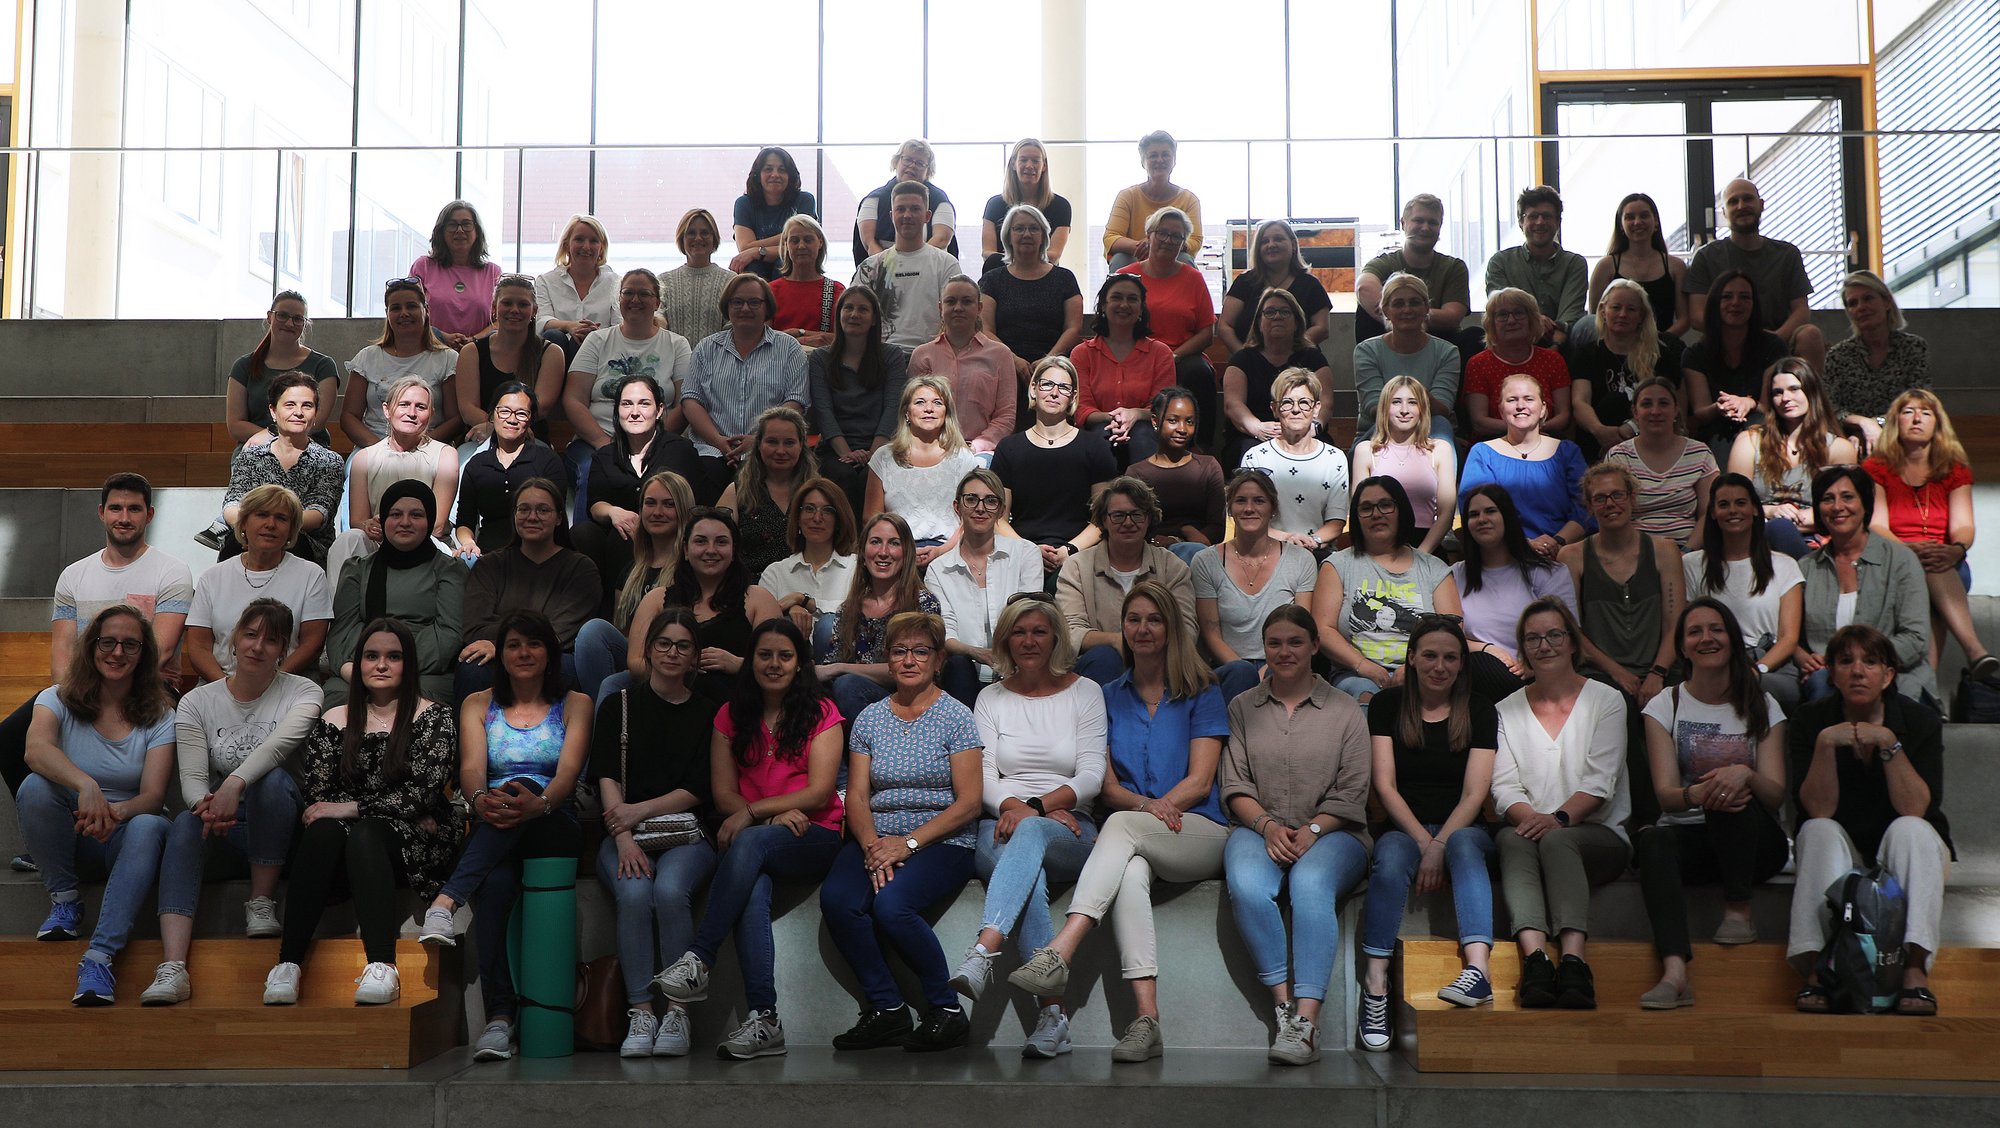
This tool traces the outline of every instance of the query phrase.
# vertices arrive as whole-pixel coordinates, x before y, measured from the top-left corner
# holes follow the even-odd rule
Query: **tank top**
[[[1657,329],[1663,333],[1673,323],[1677,298],[1676,289],[1670,268],[1658,278],[1648,281],[1628,279],[1637,283],[1645,292],[1653,311]],[[1614,255],[1613,260],[1615,276],[1623,278],[1621,263],[1622,255]]]
[[[495,787],[513,779],[527,779],[546,789],[558,766],[565,738],[564,700],[555,701],[541,721],[527,729],[518,728],[506,720],[503,709],[496,700],[490,700],[484,719],[488,759],[487,786]]]
[[[1758,456],[1753,464],[1752,481],[1765,504],[1787,503],[1808,506],[1811,476],[1809,468],[1801,464],[1795,464],[1787,468],[1777,482],[1767,481],[1763,472],[1760,437]],[[1839,436],[1829,433],[1822,439],[1829,447]]]
[[[1638,563],[1630,580],[1621,584],[1607,575],[1597,553],[1597,537],[1593,535],[1583,541],[1584,563],[1581,584],[1577,594],[1584,634],[1601,650],[1635,676],[1643,676],[1654,663],[1660,645],[1662,588],[1650,541],[1643,538]]]
[[[1437,476],[1428,454],[1409,443],[1379,445],[1374,452],[1373,473],[1392,477],[1403,486],[1414,510],[1417,528],[1428,531],[1437,521]]]
[[[381,498],[388,488],[399,481],[414,480],[429,484],[432,480],[444,445],[428,436],[416,449],[409,451],[398,450],[386,440],[371,447],[367,472],[367,488],[371,512],[379,513]]]
[[[480,337],[475,343],[479,374],[478,402],[481,409],[490,415],[500,387],[507,383],[518,381],[534,387],[538,373],[523,377],[515,373],[501,371],[494,364],[491,351],[492,336]],[[537,416],[532,426],[533,433],[546,442],[549,423],[545,413],[557,405],[537,404]],[[535,360],[537,370],[541,359],[547,353],[535,349],[538,339],[532,338],[527,342],[526,350]],[[546,341],[539,341],[543,349],[557,347]]]

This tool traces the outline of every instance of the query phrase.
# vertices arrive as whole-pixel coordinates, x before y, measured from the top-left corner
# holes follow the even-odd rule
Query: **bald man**
[[[1690,294],[1689,308],[1693,329],[1703,330],[1707,292],[1716,278],[1737,269],[1751,276],[1767,328],[1785,340],[1792,354],[1807,361],[1816,372],[1824,372],[1826,346],[1822,333],[1809,320],[1808,295],[1813,291],[1800,251],[1794,244],[1762,236],[1758,230],[1765,205],[1753,181],[1736,178],[1724,189],[1724,209],[1729,227],[1728,237],[1703,245],[1693,255],[1683,281],[1683,289]]]

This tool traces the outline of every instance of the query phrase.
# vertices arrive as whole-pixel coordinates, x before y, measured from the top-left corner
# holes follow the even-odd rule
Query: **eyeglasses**
[[[1389,500],[1359,503],[1353,509],[1358,516],[1394,515],[1397,513],[1398,508],[1394,502]]]
[[[517,517],[554,517],[559,511],[552,505],[536,505],[534,506],[517,506],[514,511]]]
[[[532,410],[515,408],[495,408],[491,413],[497,419],[513,421],[526,421],[532,419]]]
[[[1293,314],[1292,310],[1282,305],[1266,307],[1259,311],[1261,316],[1267,318],[1291,318]]]
[[[1485,314],[1485,318],[1498,322],[1505,322],[1525,320],[1529,316],[1527,311],[1519,309],[1489,309]]]
[[[1545,645],[1552,648],[1561,646],[1567,643],[1571,636],[1569,630],[1558,628],[1543,634],[1528,634],[1521,637],[1524,649],[1541,647]]]
[[[894,646],[889,649],[888,655],[891,660],[902,660],[908,658],[915,658],[921,661],[929,660],[936,651],[933,647],[926,645]]]
[[[968,493],[961,493],[957,499],[960,506],[968,510],[989,511],[998,511],[1002,506],[1003,500],[1000,496],[992,495],[976,495]]]
[[[1624,502],[1630,500],[1631,492],[1621,489],[1595,493],[1589,495],[1588,501],[1593,505]]]
[[[1071,385],[1062,381],[1043,379],[1035,382],[1035,390],[1039,393],[1059,392],[1065,395],[1072,394],[1073,390]]]
[[[798,507],[798,514],[800,518],[828,516],[837,516],[837,508],[830,504],[804,503]]]
[[[653,652],[663,654],[677,653],[684,654],[691,654],[698,648],[693,640],[662,638],[655,639],[651,648]]]
[[[1312,411],[1317,405],[1316,401],[1303,398],[1286,398],[1278,403],[1279,409],[1285,411]]]
[[[744,310],[751,309],[762,309],[765,305],[765,300],[761,296],[746,298],[731,298],[727,304],[730,309]]]
[[[101,637],[96,641],[95,648],[97,653],[107,655],[117,652],[137,656],[143,650],[143,641],[139,639],[120,639],[109,637]]]
[[[307,319],[305,315],[291,314],[273,310],[269,313],[274,322],[280,324],[303,324]]]
[[[475,229],[476,225],[474,221],[470,220],[451,220],[444,223],[445,230],[456,231],[467,231]]]
[[[635,289],[621,289],[617,295],[622,299],[629,300],[651,298],[658,299],[658,293],[649,289],[645,290]]]
[[[1107,521],[1114,524],[1133,523],[1141,523],[1148,515],[1143,511],[1135,509],[1121,509],[1123,510],[1108,511],[1106,515]]]

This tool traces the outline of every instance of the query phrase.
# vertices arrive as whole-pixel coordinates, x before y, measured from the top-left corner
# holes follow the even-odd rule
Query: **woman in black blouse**
[[[1038,139],[1030,137],[1018,140],[1009,152],[1002,192],[987,199],[982,218],[982,275],[994,272],[1001,266],[1009,241],[1006,219],[1011,208],[1024,204],[1034,206],[1045,218],[1048,229],[1046,259],[1060,260],[1071,228],[1073,214],[1071,202],[1052,190],[1046,146]]]
[[[472,456],[461,471],[455,533],[459,557],[469,565],[483,554],[505,547],[513,537],[513,493],[520,484],[534,477],[557,482],[566,481],[566,469],[559,454],[532,433],[537,411],[534,393],[527,384],[516,381],[497,388],[490,414],[492,428],[491,445]]]
[[[1032,366],[1046,356],[1066,355],[1083,337],[1084,301],[1075,274],[1055,262],[1060,252],[1060,238],[1051,228],[1066,232],[1066,219],[1061,223],[1038,207],[1023,203],[1011,207],[996,219],[989,216],[989,224],[997,223],[1001,261],[991,262],[980,278],[983,331],[1007,345],[1014,358],[1017,392],[1016,426],[1024,427],[1030,418],[1028,378]]]
[[[812,418],[823,443],[822,473],[839,484],[854,509],[861,509],[867,485],[869,457],[895,435],[898,409],[910,355],[909,350],[882,340],[880,298],[867,286],[855,285],[844,291],[838,303],[833,342],[828,348],[812,350],[808,356]]]
[[[352,654],[347,704],[331,708],[313,730],[305,749],[303,833],[290,869],[278,962],[268,974],[263,1000],[267,1006],[297,1003],[302,970],[321,917],[340,889],[351,895],[367,961],[356,994],[356,1003],[389,1004],[401,994],[395,953],[401,908],[395,889],[405,886],[428,900],[447,876],[465,824],[453,809],[445,788],[458,764],[457,728],[451,706],[422,698],[415,669],[416,649],[411,631],[395,618],[377,618],[366,625]]]
[[[1075,367],[1066,357],[1047,357],[1034,365],[1031,380],[1033,421],[1027,430],[1003,438],[994,453],[992,468],[1008,489],[1006,511],[1015,534],[1041,546],[1045,572],[1053,576],[1068,557],[1097,542],[1101,532],[1088,520],[1092,499],[1117,474],[1115,458],[1103,432],[1080,431],[1071,421],[1079,381]]]
[[[1763,314],[1752,277],[1741,271],[1728,271],[1717,277],[1707,293],[1703,338],[1687,350],[1681,362],[1695,437],[1709,443],[1719,464],[1725,464],[1735,436],[1743,430],[1764,396],[1765,373],[1789,352],[1783,339],[1763,328]]]
[[[1230,285],[1223,302],[1216,329],[1218,338],[1232,354],[1250,345],[1260,297],[1269,289],[1287,290],[1300,304],[1304,314],[1298,333],[1303,344],[1316,347],[1328,337],[1331,300],[1321,282],[1311,274],[1303,258],[1296,234],[1288,222],[1275,218],[1256,225],[1251,240],[1250,266]]]
[[[663,421],[669,408],[661,385],[652,376],[633,374],[622,377],[614,387],[616,435],[593,454],[587,490],[590,521],[577,524],[573,532],[577,549],[597,563],[606,601],[631,567],[631,539],[639,524],[640,488],[645,478],[664,470],[672,470],[691,482],[695,481],[700,462],[693,444],[679,433],[665,429]]]
[[[1286,290],[1267,290],[1254,304],[1255,319],[1245,339],[1245,346],[1232,354],[1223,376],[1224,413],[1232,427],[1225,433],[1223,469],[1235,469],[1244,451],[1280,435],[1271,393],[1275,376],[1289,368],[1303,368],[1314,373],[1323,389],[1332,387],[1330,366],[1323,352],[1306,338],[1307,313],[1296,297]]]

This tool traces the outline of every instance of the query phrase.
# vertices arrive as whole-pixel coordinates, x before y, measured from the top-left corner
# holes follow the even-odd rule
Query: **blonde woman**
[[[1552,559],[1565,546],[1583,537],[1587,517],[1580,505],[1579,487],[1587,465],[1576,445],[1544,432],[1550,415],[1542,385],[1532,373],[1516,373],[1501,380],[1496,390],[1497,407],[1504,434],[1473,446],[1460,477],[1460,488],[1467,491],[1489,482],[1504,486],[1514,501],[1531,548],[1544,558]]]
[[[1391,377],[1378,398],[1372,432],[1375,438],[1363,440],[1355,447],[1353,475],[1357,482],[1380,474],[1400,481],[1410,501],[1421,537],[1417,551],[1433,554],[1451,527],[1451,516],[1457,505],[1457,454],[1450,438],[1434,437],[1430,394],[1421,382],[1408,374]]]
[[[1347,523],[1349,483],[1346,453],[1316,437],[1314,427],[1320,415],[1324,386],[1316,375],[1300,367],[1282,371],[1272,383],[1272,396],[1279,424],[1279,435],[1244,452],[1240,468],[1261,470],[1275,481],[1285,482],[1274,518],[1273,537],[1316,553],[1335,543]]]
[[[681,534],[695,507],[691,487],[683,476],[672,471],[659,471],[647,477],[642,487],[637,524],[631,537],[632,566],[611,596],[612,619],[590,618],[578,631],[575,652],[580,683],[600,686],[615,672],[628,669],[632,645],[631,634],[639,606],[649,593],[673,583],[679,565]]]
[[[384,407],[391,429],[385,441],[356,451],[348,466],[348,530],[336,537],[327,552],[326,569],[329,586],[336,586],[347,560],[372,555],[383,540],[381,500],[387,488],[404,479],[428,483],[437,502],[429,535],[441,539],[452,535],[451,514],[461,472],[456,449],[431,437],[438,392],[428,381],[411,375],[390,385]]]
[[[1008,243],[1008,218],[1012,208],[1024,205],[1035,207],[1050,229],[1045,235],[1045,253],[1049,262],[1060,259],[1072,226],[1072,207],[1067,199],[1053,191],[1047,151],[1041,140],[1030,137],[1017,141],[1009,152],[1002,191],[987,201],[982,215],[982,254],[984,258],[982,274],[996,270],[1004,260],[1004,249]]]
[[[916,541],[917,564],[922,567],[957,543],[959,532],[953,505],[955,483],[980,463],[957,425],[953,397],[947,377],[939,374],[908,379],[902,389],[895,437],[869,457],[864,511],[870,513],[894,512],[905,518]]]
[[[921,584],[911,529],[899,514],[891,512],[877,512],[862,528],[859,539],[857,568],[835,623],[831,645],[835,660],[818,665],[818,679],[826,685],[843,718],[857,718],[864,707],[889,695],[896,682],[886,650],[886,628],[892,617],[909,611],[937,616],[939,600]]]
[[[534,278],[535,330],[541,337],[562,347],[566,360],[573,360],[580,345],[590,333],[617,321],[617,274],[608,264],[610,241],[602,222],[592,215],[572,214],[558,240],[554,269]],[[555,407],[551,400],[539,404],[545,410]]]
[[[1813,547],[1808,538],[1815,533],[1808,491],[1813,477],[1825,467],[1858,462],[1853,442],[1839,435],[1818,374],[1803,360],[1789,358],[1780,362],[1768,379],[1767,409],[1761,424],[1749,426],[1734,438],[1727,469],[1751,478],[1764,502],[1766,531],[1774,549],[1798,559]]]
[[[1619,277],[1608,284],[1596,306],[1597,342],[1573,356],[1571,401],[1577,440],[1588,458],[1595,459],[1639,432],[1633,405],[1639,386],[1657,378],[1680,384],[1682,347],[1676,338],[1660,336],[1647,293],[1638,282]]]
[[[777,307],[770,326],[793,337],[807,348],[823,348],[833,343],[837,304],[845,287],[823,273],[828,244],[824,230],[813,216],[800,212],[785,220],[780,235],[779,276],[770,280]]]
[[[1398,272],[1382,284],[1381,306],[1387,327],[1385,333],[1356,343],[1352,353],[1357,401],[1357,438],[1373,438],[1379,399],[1390,377],[1413,376],[1424,387],[1430,403],[1431,437],[1449,442],[1453,434],[1453,414],[1461,383],[1462,359],[1455,343],[1428,333],[1430,302],[1428,286],[1416,275]]]
[[[705,208],[694,208],[683,215],[676,228],[675,244],[685,257],[684,264],[658,276],[661,302],[660,311],[668,327],[693,345],[728,327],[721,305],[722,292],[736,276],[736,270],[712,260],[720,245],[720,230],[715,216]]]

